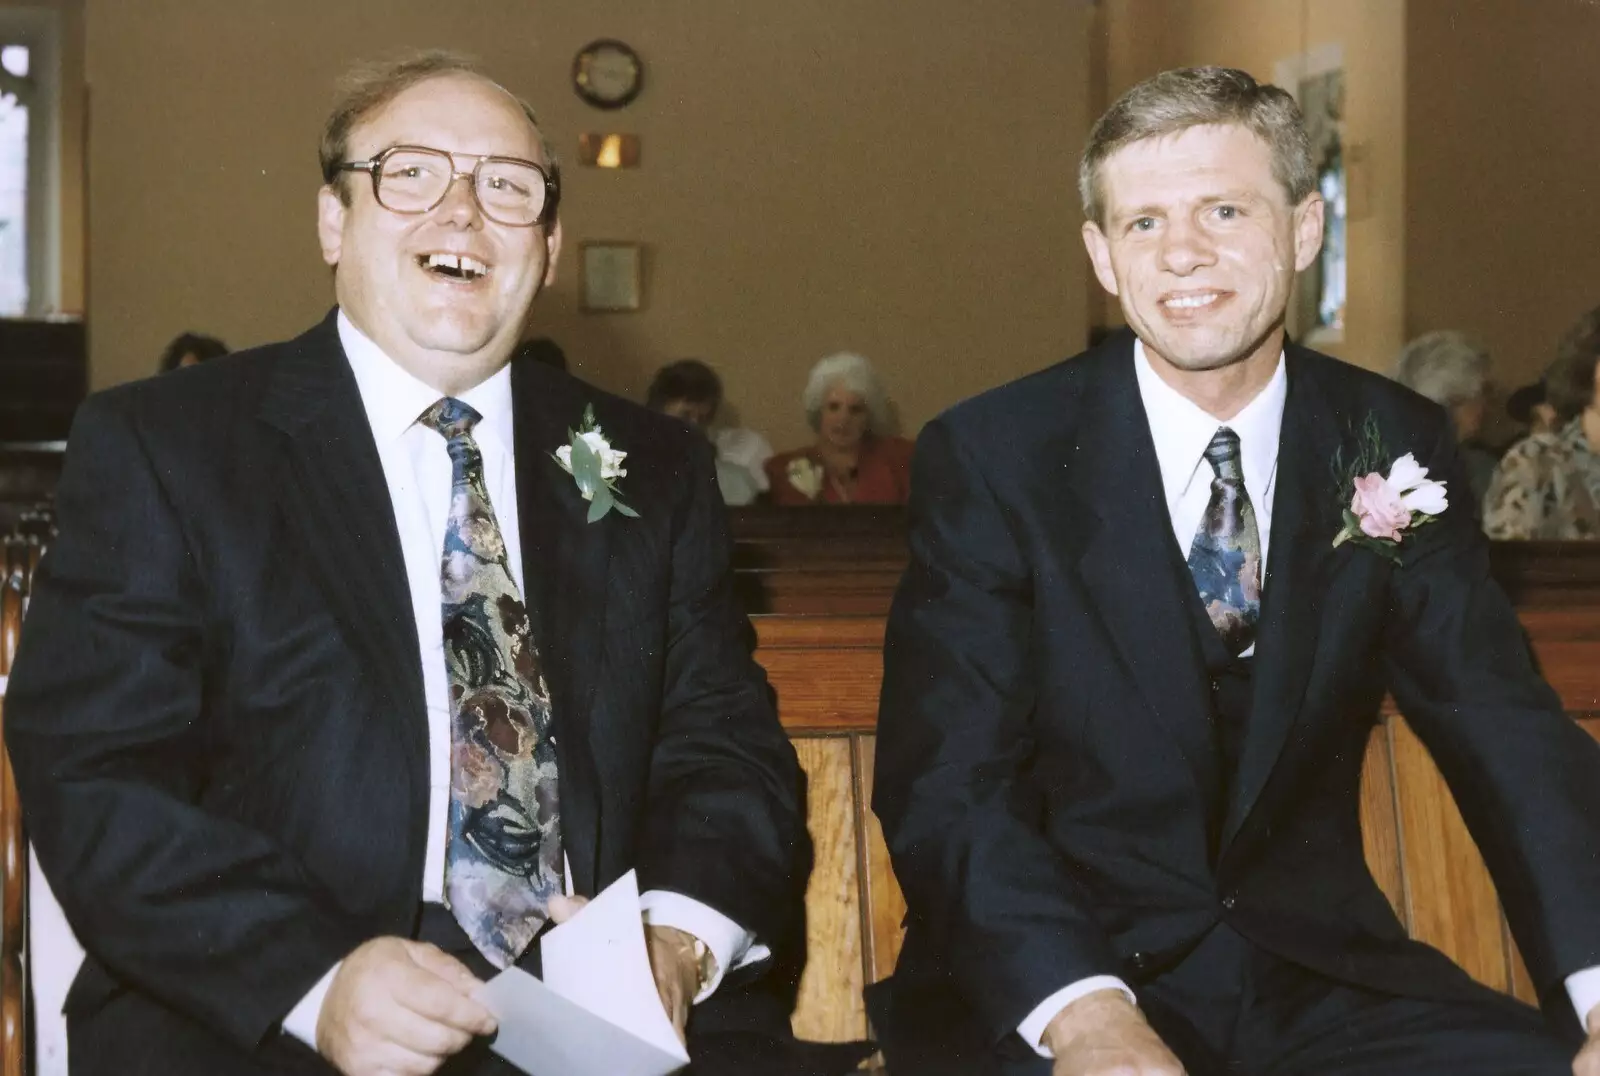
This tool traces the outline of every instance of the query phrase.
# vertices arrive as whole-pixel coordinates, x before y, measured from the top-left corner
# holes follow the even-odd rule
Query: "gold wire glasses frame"
[[[456,169],[454,154],[428,147],[400,145],[390,147],[369,160],[344,162],[334,167],[336,172],[368,172],[378,205],[393,212],[410,215],[428,213],[442,203],[455,179],[468,178],[475,203],[488,219],[507,226],[526,227],[542,223],[553,217],[560,193],[559,177],[536,163],[519,158],[488,155],[479,157],[470,172]]]

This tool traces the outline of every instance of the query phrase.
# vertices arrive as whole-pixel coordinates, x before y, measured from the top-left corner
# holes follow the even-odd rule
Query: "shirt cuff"
[[[1043,1058],[1053,1058],[1053,1052],[1042,1043],[1045,1032],[1052,1021],[1067,1005],[1091,993],[1106,990],[1121,990],[1131,1003],[1137,1004],[1137,1000],[1131,989],[1119,978],[1101,975],[1082,979],[1052,994],[1036,1007],[1019,1025],[1018,1032],[1025,1042]]]
[[[669,891],[650,890],[640,896],[643,921],[648,925],[671,927],[688,933],[705,944],[715,964],[710,980],[693,1000],[698,1003],[713,995],[726,971],[766,959],[770,954],[768,947],[755,943],[754,936],[734,921],[693,898]]]
[[[1595,966],[1574,973],[1566,978],[1565,983],[1568,994],[1577,1013],[1579,1022],[1588,1033],[1588,1016],[1600,1002],[1600,966]]]
[[[302,1041],[313,1050],[317,1050],[317,1029],[323,1004],[334,977],[342,965],[342,961],[330,969],[295,1006],[284,1020],[282,1025],[283,1031]]]

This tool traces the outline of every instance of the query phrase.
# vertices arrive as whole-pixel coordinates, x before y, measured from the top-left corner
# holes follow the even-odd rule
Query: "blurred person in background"
[[[858,354],[840,353],[822,359],[812,369],[802,398],[808,422],[817,437],[811,445],[778,455],[767,461],[766,470],[774,504],[905,504],[909,497],[912,442],[889,434],[891,422],[887,395],[872,363]]]
[[[684,359],[669,364],[658,370],[647,392],[647,408],[679,419],[705,434],[715,445],[718,483],[725,503],[731,506],[744,506],[755,502],[769,487],[764,465],[773,453],[770,443],[754,430],[735,427],[716,427],[714,423],[722,402],[722,383],[712,367],[696,359]]]
[[[1511,419],[1526,428],[1526,433],[1553,432],[1561,426],[1555,411],[1548,401],[1545,383],[1543,377],[1538,381],[1524,386],[1511,393],[1506,402],[1506,412]]]
[[[1472,500],[1480,509],[1500,456],[1482,441],[1491,363],[1488,352],[1460,332],[1446,330],[1426,333],[1407,343],[1397,360],[1394,380],[1447,409],[1471,486]]]
[[[186,332],[174,338],[163,351],[158,372],[167,373],[179,368],[197,365],[229,353],[230,349],[218,338],[202,334]]]
[[[1600,537],[1600,410],[1596,404],[1596,370],[1600,363],[1600,307],[1594,308],[1569,329],[1543,379],[1545,401],[1553,411],[1557,424],[1554,429],[1534,432],[1508,450],[1498,466],[1486,498],[1483,527],[1490,538],[1506,540],[1590,540]]]

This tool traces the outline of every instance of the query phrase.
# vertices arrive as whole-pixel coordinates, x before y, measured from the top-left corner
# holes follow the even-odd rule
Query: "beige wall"
[[[1406,112],[1411,116],[1407,192],[1407,328],[1412,333],[1441,328],[1464,329],[1481,338],[1495,356],[1498,380],[1509,388],[1538,376],[1568,324],[1600,301],[1600,5],[1584,0],[1408,0]]]
[[[879,362],[910,431],[953,400],[1073,353],[1086,337],[1084,269],[1070,179],[1087,120],[1089,6],[1061,0],[799,0],[783,3],[708,0],[688,7],[637,0],[608,3],[437,4],[434,0],[139,0],[87,0],[87,56],[92,98],[90,152],[92,381],[99,387],[147,373],[166,339],[184,328],[219,333],[236,347],[284,337],[318,317],[331,300],[314,241],[315,141],[337,74],[354,60],[409,46],[468,49],[535,105],[569,163],[563,212],[570,256],[581,239],[639,240],[649,245],[645,312],[602,316],[579,313],[572,272],[536,306],[532,330],[560,340],[585,376],[605,387],[638,396],[658,363],[698,355],[721,369],[739,416],[783,445],[807,437],[797,399],[810,363],[833,349],[854,348]],[[568,88],[568,69],[578,47],[599,36],[622,37],[640,51],[647,68],[644,96],[614,117],[585,107]],[[628,173],[570,167],[578,131],[608,129],[641,134],[643,167]]]
[[[1346,145],[1364,149],[1364,161],[1352,167],[1350,181],[1356,210],[1348,226],[1349,265],[1347,323],[1342,342],[1317,344],[1320,348],[1367,368],[1388,369],[1404,338],[1403,282],[1405,261],[1404,182],[1405,111],[1401,105],[1405,80],[1405,0],[1106,0],[1104,17],[1107,80],[1111,100],[1142,79],[1169,67],[1214,64],[1243,68],[1264,81],[1273,80],[1275,64],[1324,45],[1341,47],[1346,75]]]

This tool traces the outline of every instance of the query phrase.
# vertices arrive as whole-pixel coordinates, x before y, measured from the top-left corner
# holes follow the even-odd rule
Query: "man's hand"
[[[394,937],[380,937],[364,943],[344,959],[333,979],[321,1009],[316,1031],[317,1051],[346,1076],[428,1076],[479,1035],[492,1035],[498,1027],[493,1016],[473,995],[480,982],[468,968],[433,945]]]
[[[1587,1020],[1587,1041],[1574,1060],[1573,1067],[1574,1076],[1600,1076],[1600,1005],[1590,1010]]]
[[[700,961],[696,954],[694,937],[684,931],[665,926],[647,925],[645,930],[651,966],[662,1003],[681,1041],[686,1043],[686,1026],[690,1010],[700,985]]]
[[[1183,1066],[1151,1028],[1140,1011],[1118,990],[1093,991],[1063,1008],[1046,1029],[1043,1042],[1054,1054],[1053,1076],[1184,1076]]]
[[[700,983],[699,961],[695,954],[695,940],[692,935],[671,927],[646,925],[645,932],[649,957],[659,996],[681,1042],[686,1042],[687,1019]],[[559,925],[578,913],[588,902],[588,898],[559,896],[552,899],[549,906],[552,921]]]

